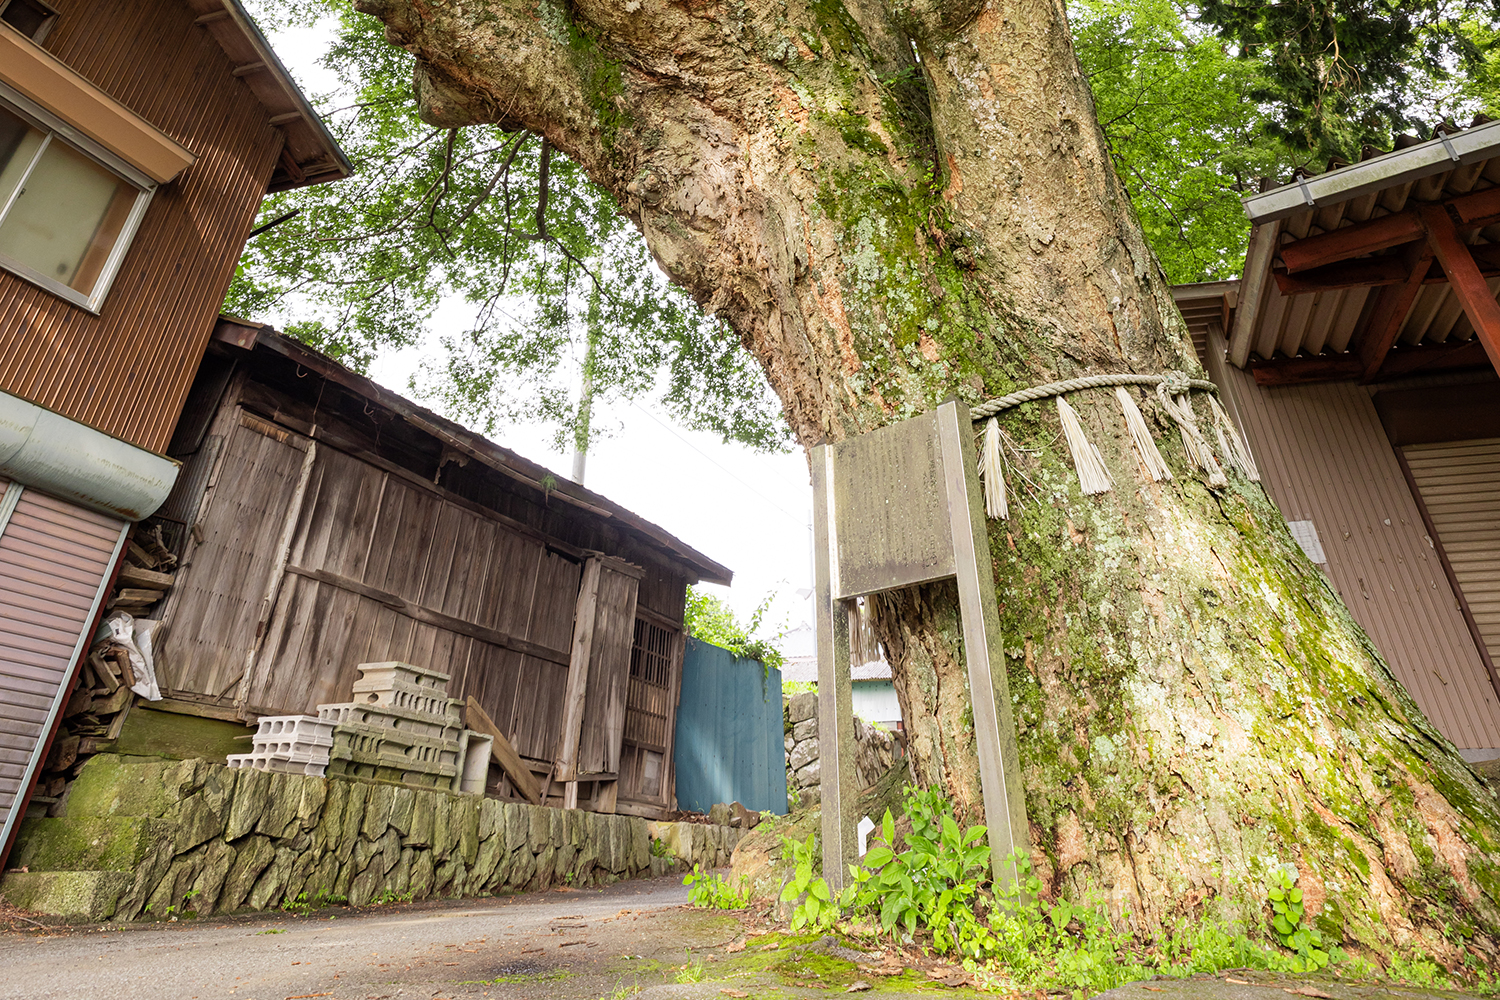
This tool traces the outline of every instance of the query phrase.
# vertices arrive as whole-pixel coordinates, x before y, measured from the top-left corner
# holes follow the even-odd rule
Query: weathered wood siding
[[[164,450],[203,353],[242,246],[278,158],[283,140],[244,81],[233,76],[228,57],[181,0],[48,0],[61,14],[46,47],[73,69],[196,154],[199,160],[174,181],[159,188],[98,316],[74,306],[7,272],[0,272],[0,388],[156,452]]]
[[[165,689],[211,696],[227,707],[233,705],[265,609],[261,605],[272,577],[277,547],[308,447],[307,440],[232,406],[218,415],[195,462],[189,464],[183,483],[208,482],[197,521],[203,540],[193,548],[168,600],[163,618],[171,623],[159,652],[159,683]]]
[[[497,522],[331,447],[319,446],[289,555],[286,574],[251,681],[246,709],[253,713],[315,712],[318,704],[347,700],[359,663],[401,659],[450,674],[450,697],[474,696],[523,756],[550,761],[557,741],[579,565]]]

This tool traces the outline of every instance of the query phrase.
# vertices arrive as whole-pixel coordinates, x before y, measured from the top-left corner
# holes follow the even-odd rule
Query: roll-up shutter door
[[[1409,445],[1402,450],[1461,590],[1492,660],[1500,663],[1500,437],[1433,444]]]
[[[0,479],[0,593],[0,852],[11,837],[26,790],[39,765],[46,737],[66,695],[72,669],[98,609],[109,574],[125,537],[125,523]]]

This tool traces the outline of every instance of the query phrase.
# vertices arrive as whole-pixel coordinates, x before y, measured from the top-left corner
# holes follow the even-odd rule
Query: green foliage
[[[483,125],[451,131],[421,122],[411,95],[412,55],[386,42],[380,21],[333,0],[258,0],[254,14],[272,29],[337,24],[337,40],[320,61],[339,78],[338,89],[312,100],[356,169],[351,179],[272,195],[262,206],[262,224],[296,210],[296,216],[249,241],[224,304],[226,312],[280,321],[285,331],[359,371],[382,350],[413,346],[438,329],[437,310],[446,303],[441,336],[410,387],[486,433],[515,421],[550,423],[560,448],[609,429],[590,425],[574,396],[585,352],[595,402],[652,398],[679,423],[768,451],[786,450],[790,434],[758,365],[721,320],[707,316],[657,270],[643,239],[609,194],[594,185],[578,166],[530,134]]]
[[[1219,40],[1188,20],[1182,8],[1168,0],[1071,0],[1069,8],[1079,60],[1091,83],[1098,117],[1119,177],[1130,195],[1145,234],[1172,283],[1224,279],[1237,275],[1243,264],[1249,225],[1239,200],[1256,189],[1259,176],[1284,177],[1300,159],[1288,145],[1270,134],[1271,108],[1243,98],[1260,80],[1258,63],[1233,57]]]
[[[784,852],[792,859],[794,867],[793,876],[783,888],[780,898],[782,902],[790,902],[806,895],[794,910],[790,926],[794,934],[806,927],[819,932],[831,928],[839,916],[840,908],[839,901],[834,900],[826,880],[814,872],[818,866],[817,834],[810,834],[804,843],[791,838],[783,837]]]
[[[1407,959],[1398,955],[1392,956],[1386,968],[1386,977],[1392,981],[1424,989],[1455,989],[1455,983],[1445,974],[1445,970],[1425,954],[1419,952]]]
[[[779,633],[771,638],[757,637],[775,595],[769,593],[753,613],[748,624],[742,624],[730,607],[718,598],[690,586],[688,590],[684,621],[687,632],[693,637],[720,647],[738,656],[761,661],[768,678],[770,669],[780,669],[785,659],[773,644],[785,633]]]
[[[1497,0],[1290,0],[1278,3],[1247,3],[1242,0],[1205,0],[1198,9],[1199,17],[1235,46],[1241,57],[1258,65],[1257,82],[1243,96],[1273,109],[1268,131],[1321,158],[1339,156],[1354,161],[1365,142],[1387,149],[1393,133],[1417,129],[1462,110],[1467,100],[1462,79],[1495,56],[1493,29],[1500,10]]]
[[[1302,890],[1296,886],[1294,880],[1283,870],[1278,870],[1272,878],[1268,896],[1273,913],[1272,927],[1281,943],[1296,954],[1291,959],[1291,970],[1299,973],[1320,970],[1329,964],[1330,954],[1322,949],[1323,942],[1321,932],[1303,921],[1305,916]]]
[[[657,838],[650,839],[650,854],[655,857],[667,858],[672,857],[671,851],[665,841]]]
[[[703,908],[730,910],[745,909],[750,901],[750,890],[748,879],[742,878],[738,888],[734,887],[728,880],[695,864],[693,870],[684,877],[684,885],[689,887],[689,900],[691,905]]]
[[[677,984],[689,984],[701,982],[705,976],[706,970],[704,963],[700,960],[690,958],[687,962],[677,969],[674,977]]]
[[[961,831],[951,810],[936,790],[906,787],[905,811],[913,826],[904,838],[905,849],[897,853],[892,813],[887,809],[882,821],[880,842],[868,850],[861,866],[851,865],[852,904],[855,910],[876,914],[882,930],[889,935],[901,927],[908,941],[920,929],[931,934],[936,950],[976,956],[985,949],[990,935],[977,916],[976,905],[982,887],[988,880],[990,850],[984,842],[986,829],[977,825]]]

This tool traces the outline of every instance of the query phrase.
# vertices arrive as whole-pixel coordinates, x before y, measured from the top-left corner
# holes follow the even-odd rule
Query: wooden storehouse
[[[180,553],[175,585],[159,611],[166,633],[157,650],[157,676],[169,709],[244,723],[265,715],[316,713],[319,704],[347,701],[360,662],[401,660],[449,674],[449,696],[477,700],[555,803],[659,818],[675,807],[671,761],[683,657],[685,589],[699,580],[728,584],[731,572],[660,529],[603,498],[365,379],[269,328],[226,318],[220,322],[167,452],[184,465],[177,487],[154,518]],[[519,799],[515,781],[493,768],[490,793]]]
[[[1470,129],[1438,128],[1427,141],[1403,135],[1389,153],[1367,148],[1365,160],[1264,190],[1244,202],[1254,227],[1242,277],[1236,281],[1180,286],[1174,292],[1205,365],[1250,445],[1266,486],[1312,561],[1319,565],[1427,717],[1472,762],[1500,759],[1500,376],[1500,122],[1480,122]]]
[[[163,454],[266,192],[344,178],[350,165],[236,0],[3,0],[0,4],[0,860],[28,806],[55,806],[53,793],[35,789],[45,761],[66,772],[72,762],[51,754],[58,725],[121,560],[131,525],[155,509],[173,486],[179,467]]]

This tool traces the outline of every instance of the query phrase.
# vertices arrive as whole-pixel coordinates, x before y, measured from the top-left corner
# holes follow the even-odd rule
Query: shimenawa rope
[[[1066,393],[1095,388],[1114,387],[1130,437],[1149,476],[1154,482],[1172,478],[1135,403],[1123,387],[1131,385],[1152,386],[1163,410],[1177,424],[1190,465],[1204,472],[1210,486],[1218,489],[1227,485],[1227,476],[1198,425],[1189,393],[1194,390],[1217,394],[1218,388],[1210,381],[1189,378],[1183,371],[1171,371],[1161,375],[1121,373],[1089,376],[1038,385],[981,404],[970,410],[974,422],[987,421],[980,471],[984,486],[987,513],[991,518],[1008,519],[1003,462],[1000,455],[1000,431],[995,415],[1028,402],[1056,396],[1064,433],[1084,494],[1108,492],[1112,485],[1097,447],[1088,442],[1074,410],[1063,397]],[[1226,464],[1256,481],[1260,477],[1244,441],[1217,400],[1210,396],[1214,429]]]

